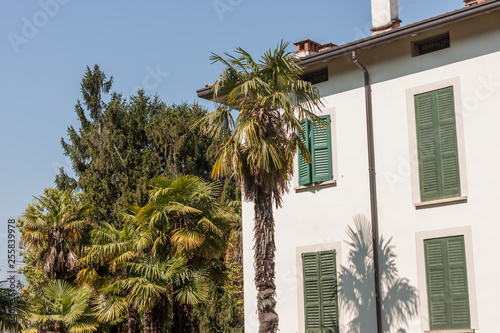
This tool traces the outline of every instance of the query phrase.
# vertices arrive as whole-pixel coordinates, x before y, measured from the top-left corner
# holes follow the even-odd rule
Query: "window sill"
[[[467,196],[458,196],[460,197],[456,197],[441,199],[433,200],[429,201],[414,203],[415,208],[418,209],[427,208],[452,204],[465,203],[467,202]],[[427,331],[430,332],[442,332],[440,331]],[[448,332],[450,331],[445,331]]]
[[[335,180],[330,180],[328,181],[313,183],[306,185],[302,185],[294,187],[294,189],[297,193],[300,192],[313,191],[318,190],[323,188],[332,187],[337,185],[337,181]]]
[[[475,329],[450,329],[448,330],[433,330],[423,331],[426,333],[474,333],[475,331]]]

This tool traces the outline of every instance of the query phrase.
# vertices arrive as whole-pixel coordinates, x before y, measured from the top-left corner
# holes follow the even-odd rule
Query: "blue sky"
[[[80,83],[86,67],[98,64],[107,75],[115,77],[112,90],[129,96],[142,86],[148,94],[158,94],[166,103],[197,102],[212,110],[212,103],[198,100],[195,91],[207,83],[215,80],[221,68],[210,64],[209,57],[212,52],[220,54],[241,47],[257,57],[269,48],[274,48],[280,40],[294,42],[309,38],[322,44],[329,42],[341,44],[367,36],[371,27],[370,0],[343,1],[335,0],[197,0],[185,1],[145,0],[39,0],[0,0],[0,244],[0,268],[5,264],[7,219],[19,216],[35,195],[40,195],[45,187],[51,187],[59,166],[71,169],[62,152],[60,142],[70,124],[78,126],[74,106],[80,95]],[[400,17],[404,25],[463,7],[462,0],[400,0]]]

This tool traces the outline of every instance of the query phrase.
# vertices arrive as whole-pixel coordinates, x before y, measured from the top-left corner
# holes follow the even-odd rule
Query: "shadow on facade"
[[[347,265],[342,266],[340,273],[339,294],[340,304],[348,316],[346,328],[346,332],[355,333],[373,332],[376,327],[376,313],[373,270],[371,224],[368,218],[362,215],[356,215],[354,219],[355,229],[348,227],[346,231],[349,239],[346,241],[349,247]],[[385,240],[382,234],[379,239],[379,264],[381,287],[382,313],[383,329],[385,333],[394,332],[405,333],[410,320],[418,315],[418,297],[417,288],[410,285],[408,279],[399,277],[395,262],[394,246],[390,245],[392,238]]]

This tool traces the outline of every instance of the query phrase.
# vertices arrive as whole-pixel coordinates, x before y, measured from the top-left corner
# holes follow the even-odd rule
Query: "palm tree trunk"
[[[152,333],[152,327],[153,317],[152,310],[151,308],[144,310],[143,332],[144,333]]]
[[[140,329],[138,317],[139,315],[137,310],[131,305],[127,305],[127,327],[128,333],[140,333]]]
[[[191,333],[192,331],[191,319],[192,307],[189,305],[182,303],[174,298],[173,305],[173,313],[172,332],[179,333]]]
[[[254,219],[255,223],[254,228],[254,252],[255,284],[258,292],[257,301],[258,316],[260,325],[259,329],[259,333],[277,333],[279,319],[275,310],[276,302],[275,298],[276,294],[276,287],[274,282],[275,276],[275,257],[274,220],[273,213],[272,196],[271,192],[261,187],[257,191],[254,202]]]
[[[143,329],[144,333],[163,333],[165,315],[164,317],[164,309],[161,302],[148,309],[144,313],[144,322]]]

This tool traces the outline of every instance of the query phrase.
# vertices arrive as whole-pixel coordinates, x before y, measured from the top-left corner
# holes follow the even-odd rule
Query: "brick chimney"
[[[300,58],[304,57],[336,47],[338,45],[336,45],[332,43],[327,43],[322,45],[309,39],[305,40],[303,40],[298,42],[292,43],[296,46],[296,50],[295,54],[296,58]]]
[[[480,3],[487,1],[485,0],[463,0],[465,4],[466,8],[467,7]]]
[[[374,35],[387,31],[399,28],[401,20],[399,19],[398,8],[398,0],[371,0],[372,18],[372,31]]]

